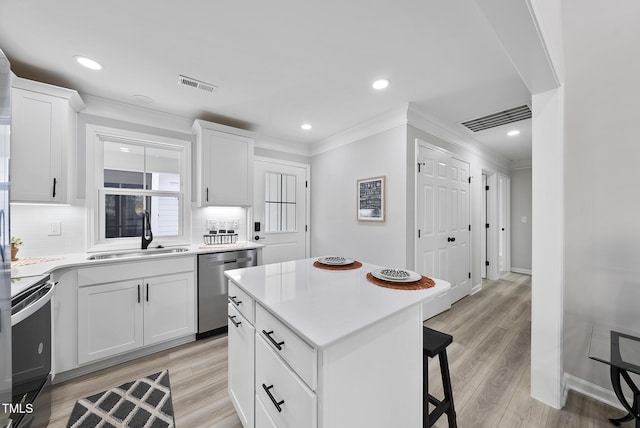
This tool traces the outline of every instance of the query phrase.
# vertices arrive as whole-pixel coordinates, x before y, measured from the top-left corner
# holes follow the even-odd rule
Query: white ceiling
[[[101,2],[82,0],[2,0],[0,7],[0,48],[8,55],[16,75],[68,87],[80,92],[141,106],[133,95],[143,95],[154,100],[145,107],[193,118],[203,118],[246,128],[277,139],[300,143],[315,143],[383,113],[411,104],[474,144],[484,144],[511,160],[530,159],[530,121],[517,123],[524,126],[516,147],[500,128],[473,135],[458,123],[530,102],[530,93],[515,70],[495,34],[472,0],[425,1],[421,0],[363,0],[307,2],[292,0],[252,1],[188,1],[114,0]],[[176,84],[180,73],[219,86],[214,94]],[[73,59],[73,55],[84,55],[99,61],[105,67],[98,72],[81,68]],[[370,83],[383,76],[392,81],[390,88],[376,93]],[[314,125],[310,132],[299,129],[304,121]]]

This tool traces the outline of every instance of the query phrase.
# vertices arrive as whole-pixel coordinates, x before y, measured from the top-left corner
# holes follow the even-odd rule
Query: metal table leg
[[[621,369],[612,365],[610,371],[611,380],[613,389],[619,401],[628,412],[628,414],[621,418],[610,418],[609,420],[613,425],[618,426],[622,423],[636,419],[635,428],[640,428],[640,391],[633,382],[626,370]],[[633,403],[631,406],[622,392],[621,379],[622,378],[632,391],[634,395]]]

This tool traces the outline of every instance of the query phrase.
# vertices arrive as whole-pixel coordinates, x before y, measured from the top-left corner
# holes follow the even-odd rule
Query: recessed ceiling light
[[[101,70],[103,66],[96,61],[86,57],[82,56],[74,56],[74,58],[77,62],[85,67],[90,69],[93,70]]]
[[[307,123],[303,124],[302,123],[301,128],[304,130],[308,130],[312,129],[312,125],[311,125]]]
[[[515,136],[520,134],[520,131],[518,130],[512,130],[507,133],[508,136]]]
[[[379,79],[374,82],[372,86],[373,86],[374,89],[379,90],[387,88],[389,86],[390,82],[388,79]]]

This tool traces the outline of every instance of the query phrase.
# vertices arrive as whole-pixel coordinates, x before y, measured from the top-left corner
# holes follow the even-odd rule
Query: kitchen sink
[[[88,257],[87,260],[96,260],[115,259],[119,258],[142,257],[159,254],[180,253],[188,251],[188,248],[180,247],[175,248],[164,248],[141,250],[116,252],[95,254]]]

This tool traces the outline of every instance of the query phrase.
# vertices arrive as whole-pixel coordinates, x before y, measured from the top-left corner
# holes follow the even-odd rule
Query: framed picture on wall
[[[357,221],[385,221],[385,176],[375,177],[357,180]]]

